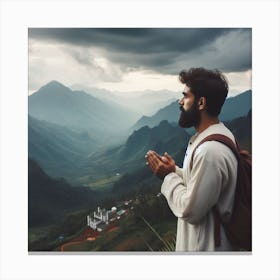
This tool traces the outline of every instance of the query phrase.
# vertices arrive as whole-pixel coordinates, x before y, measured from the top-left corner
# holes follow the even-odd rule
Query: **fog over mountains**
[[[83,90],[89,94],[93,96],[111,104],[118,104],[126,107],[142,115],[150,116],[156,113],[159,109],[164,107],[168,105],[172,102],[176,100],[180,97],[179,93],[167,90],[160,90],[156,91],[148,90],[136,92],[123,93],[119,92],[114,92],[104,89],[95,88],[82,86],[83,85],[74,85],[70,87],[75,90]]]

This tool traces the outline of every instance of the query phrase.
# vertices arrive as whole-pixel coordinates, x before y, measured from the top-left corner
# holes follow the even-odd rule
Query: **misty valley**
[[[167,151],[175,160],[180,167],[184,159],[185,149],[189,139],[194,132],[192,129],[183,129],[178,126],[179,107],[173,92],[152,92],[140,94],[127,101],[111,93],[99,91],[88,93],[78,89],[73,90],[56,81],[52,81],[28,97],[28,251],[173,251],[175,246],[176,220],[160,191],[161,181],[155,177],[145,163],[145,155],[148,150],[154,150],[161,154]],[[242,147],[251,151],[251,104],[252,92],[249,90],[234,97],[227,98],[219,119],[233,132]]]

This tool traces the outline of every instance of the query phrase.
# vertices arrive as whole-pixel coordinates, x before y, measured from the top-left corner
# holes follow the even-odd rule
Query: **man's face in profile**
[[[183,96],[179,101],[181,113],[180,116],[178,123],[180,127],[184,128],[197,127],[200,122],[200,111],[199,111],[197,102],[194,95],[190,90],[190,88],[186,86],[183,92]]]

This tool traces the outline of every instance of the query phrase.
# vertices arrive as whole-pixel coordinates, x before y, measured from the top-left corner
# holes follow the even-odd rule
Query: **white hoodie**
[[[218,133],[227,136],[235,142],[234,137],[230,130],[225,127],[223,123],[220,123],[210,126],[202,132],[191,137],[189,142],[184,161],[183,168],[176,167],[176,173],[171,173],[166,176],[161,187],[161,192],[165,196],[170,207],[174,215],[178,217],[176,245],[176,251],[231,251],[232,248],[225,235],[221,226],[221,246],[215,248],[214,235],[214,220],[212,211],[212,207],[217,204],[218,210],[225,221],[230,217],[232,210],[237,177],[237,161],[235,156],[231,150],[223,144],[216,141],[209,141],[205,142],[198,147],[193,158],[193,167],[190,171],[190,163],[192,152],[199,142],[209,135]]]

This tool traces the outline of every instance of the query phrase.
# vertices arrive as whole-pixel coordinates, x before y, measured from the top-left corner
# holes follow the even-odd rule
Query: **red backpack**
[[[217,141],[229,147],[235,155],[238,163],[237,176],[237,182],[234,202],[232,214],[230,219],[227,223],[222,221],[215,207],[214,208],[215,232],[215,246],[220,246],[220,224],[222,224],[224,228],[226,236],[233,246],[238,250],[252,251],[252,170],[252,158],[248,151],[244,150],[240,150],[238,143],[234,144],[232,140],[226,136],[221,134],[212,134],[203,139],[196,147],[193,152],[190,163],[190,167],[192,168],[193,159],[195,151],[198,147],[198,146],[207,141]]]

